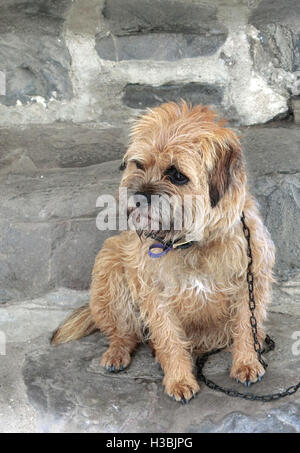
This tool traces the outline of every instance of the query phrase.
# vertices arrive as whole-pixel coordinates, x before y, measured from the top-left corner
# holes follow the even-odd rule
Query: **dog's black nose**
[[[148,205],[152,204],[151,203],[151,195],[150,193],[142,192],[137,192],[136,191],[135,196],[143,196],[147,201]],[[139,204],[139,201],[138,202]]]

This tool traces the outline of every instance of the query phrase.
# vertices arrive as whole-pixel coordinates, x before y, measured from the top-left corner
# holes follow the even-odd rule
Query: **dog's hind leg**
[[[233,362],[231,372],[231,377],[249,387],[253,383],[260,381],[265,372],[265,369],[258,359],[257,353],[254,348],[254,339],[250,324],[249,296],[246,291],[240,294],[240,300],[237,309],[234,321],[234,330],[232,352]],[[255,312],[255,316],[257,323],[257,339],[261,346],[264,339],[264,332],[263,323],[266,317],[266,305],[270,297],[269,283],[266,277],[256,276],[254,285],[255,293],[255,301],[256,305]]]
[[[114,372],[121,371],[128,366],[131,360],[131,354],[135,348],[138,340],[138,322],[133,307],[131,295],[128,287],[122,263],[120,257],[120,237],[114,237],[107,240],[96,259],[92,277],[90,307],[93,319],[97,327],[108,337],[109,343],[109,347],[102,357],[101,364],[107,369]]]
[[[233,318],[233,345],[232,350],[233,364],[230,376],[248,386],[257,381],[260,381],[265,371],[264,367],[259,359],[255,350],[259,345],[254,346],[254,337],[250,322],[251,313],[249,303],[249,294],[254,298],[254,313],[255,319],[251,317],[253,325],[253,330],[257,329],[257,340],[262,348],[264,336],[264,329],[263,324],[266,317],[266,309],[271,300],[271,284],[273,281],[272,268],[274,264],[274,245],[259,216],[256,206],[252,203],[252,211],[245,210],[247,225],[251,232],[251,238],[250,242],[252,253],[251,274],[247,278],[253,281],[253,291],[246,281],[240,286],[240,290],[237,295],[236,312]],[[250,199],[248,206],[253,202]]]

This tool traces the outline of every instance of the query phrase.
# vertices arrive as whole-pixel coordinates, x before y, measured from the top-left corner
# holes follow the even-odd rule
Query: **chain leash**
[[[255,311],[256,305],[254,293],[254,276],[252,270],[253,257],[252,256],[250,231],[245,221],[245,214],[242,212],[241,220],[245,237],[247,241],[247,254],[248,258],[247,279],[249,298],[250,322],[253,337],[254,349],[257,354],[257,358],[264,368],[265,370],[269,364],[263,359],[263,354],[275,349],[275,342],[267,335],[265,339],[265,348],[263,349],[258,337],[257,321],[255,315]],[[223,350],[224,349],[217,349],[204,354],[198,357],[196,362],[197,368],[197,376],[199,380],[205,383],[210,389],[218,391],[232,397],[237,397],[252,401],[270,402],[296,393],[300,387],[300,381],[295,385],[291,386],[282,392],[265,395],[258,395],[251,393],[242,393],[236,390],[220,386],[209,379],[203,374],[204,367],[209,357]]]

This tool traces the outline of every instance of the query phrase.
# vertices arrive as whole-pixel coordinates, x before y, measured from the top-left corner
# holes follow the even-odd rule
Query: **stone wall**
[[[93,121],[126,123],[127,119],[144,107],[152,106],[165,100],[175,100],[182,97],[192,101],[212,104],[231,121],[243,125],[263,123],[277,117],[282,118],[290,113],[290,98],[300,94],[300,4],[298,0],[182,0],[36,0],[25,2],[21,0],[2,0],[1,5],[0,30],[0,69],[6,78],[6,95],[0,95],[0,125],[62,121],[86,122]]]
[[[262,125],[247,126],[289,116],[292,105],[295,120],[299,119],[300,24],[299,1],[255,0],[31,0],[2,0],[0,8],[0,133],[0,302],[34,297],[60,287],[82,290],[88,288],[94,259],[109,231],[102,232],[96,229],[96,198],[102,194],[115,194],[119,183],[119,161],[126,148],[130,119],[146,107],[181,98],[197,103],[211,104],[231,121],[241,137],[247,164],[251,190],[260,202],[262,214],[277,247],[276,276],[287,281],[299,274],[300,235],[299,224],[300,217],[299,206],[300,195],[299,126],[292,121],[280,121]],[[2,83],[5,75],[5,91]]]

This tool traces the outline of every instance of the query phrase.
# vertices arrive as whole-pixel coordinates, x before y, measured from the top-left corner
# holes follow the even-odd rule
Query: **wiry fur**
[[[53,334],[51,340],[52,344],[59,344],[64,343],[78,339],[90,334],[94,332],[97,328],[93,320],[90,309],[88,304],[77,309],[64,321],[63,325],[63,329],[59,327]]]
[[[131,190],[181,196],[189,194],[202,196],[201,212],[195,210],[195,225],[179,232],[169,233],[173,240],[183,236],[196,242],[189,249],[172,251],[159,259],[151,259],[146,252],[154,239],[141,239],[132,230],[106,240],[95,261],[91,289],[90,312],[80,312],[60,328],[54,337],[54,344],[88,334],[93,324],[108,336],[110,345],[102,358],[102,364],[113,371],[121,370],[130,363],[132,352],[138,343],[144,341],[146,330],[157,360],[164,370],[164,383],[166,392],[177,400],[189,400],[199,389],[193,370],[192,354],[230,345],[233,359],[231,376],[243,382],[254,382],[265,373],[254,351],[249,319],[248,292],[246,277],[248,260],[246,252],[247,245],[240,219],[243,210],[251,233],[254,281],[259,338],[263,339],[263,324],[270,299],[270,288],[274,258],[274,246],[259,214],[255,199],[249,194],[239,140],[233,131],[225,127],[208,107],[199,106],[192,108],[183,102],[179,104],[168,103],[149,111],[133,127],[130,145],[124,159],[127,165],[120,185]],[[189,184],[175,187],[164,175],[165,169],[173,164],[189,178]],[[142,163],[144,168],[136,168],[135,160]]]

